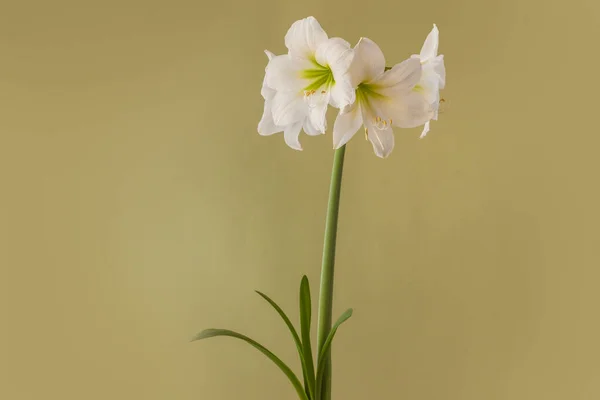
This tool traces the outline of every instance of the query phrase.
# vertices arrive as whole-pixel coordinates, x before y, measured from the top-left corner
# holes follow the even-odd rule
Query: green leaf
[[[316,382],[310,335],[311,321],[311,298],[309,282],[307,277],[303,275],[300,288],[300,317],[301,327],[302,345],[306,367],[306,375],[310,398],[315,400],[315,394]]]
[[[327,361],[327,354],[329,350],[333,339],[337,330],[341,324],[347,320],[352,316],[353,311],[352,309],[348,309],[340,316],[333,326],[327,337],[326,341],[324,343],[318,358],[317,368],[316,387],[316,393],[321,393],[321,388],[323,380],[323,377]]]
[[[306,364],[303,352],[303,349],[301,341],[295,328],[290,320],[282,309],[270,298],[265,294],[259,291],[255,291],[264,299],[274,308],[284,321],[291,333],[295,342],[300,359],[301,362],[304,380],[305,391],[311,400],[312,398],[309,389],[310,388],[306,371]]]
[[[282,309],[270,298],[265,294],[259,291],[255,291],[258,294],[270,304],[278,313],[284,321],[289,329],[292,335],[297,348],[299,352],[300,356],[302,356],[302,344],[298,335],[298,334],[290,320]]]
[[[243,340],[257,349],[265,355],[278,366],[281,370],[288,378],[296,390],[300,399],[303,400],[309,400],[303,388],[301,383],[293,372],[288,366],[269,350],[257,342],[241,334],[230,330],[220,329],[207,329],[196,335],[191,341],[195,341],[220,336],[227,336],[237,338]]]

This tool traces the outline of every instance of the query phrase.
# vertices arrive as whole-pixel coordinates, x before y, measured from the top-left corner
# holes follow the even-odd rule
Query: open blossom
[[[422,125],[431,118],[432,113],[423,96],[413,90],[415,86],[421,79],[421,64],[418,59],[410,58],[385,71],[385,58],[380,48],[372,40],[362,37],[354,49],[354,58],[349,70],[351,82],[356,92],[356,102],[341,109],[334,124],[333,134],[334,148],[339,148],[348,142],[363,124],[368,139],[371,143],[377,156],[385,158],[390,154],[394,146],[394,137],[392,126],[404,128],[410,128]]]
[[[258,130],[260,134],[265,135],[284,131],[284,139],[289,146],[297,150],[302,150],[298,138],[301,128],[310,136],[325,133],[327,127],[326,120],[326,112],[329,104],[337,108],[341,108],[353,103],[355,99],[355,92],[351,84],[348,72],[353,56],[353,52],[349,44],[340,38],[329,38],[315,18],[309,17],[295,22],[288,31],[285,37],[285,44],[288,49],[288,54],[277,56],[267,53],[270,60],[265,72],[262,94],[265,100],[265,108]]]
[[[439,91],[445,87],[445,68],[443,55],[438,55],[439,37],[439,31],[435,23],[432,30],[428,35],[423,45],[419,55],[412,55],[411,57],[420,61],[422,66],[422,75],[420,81],[413,90],[423,95],[430,106],[432,110],[432,119],[437,121],[440,99]],[[425,136],[428,132],[430,127],[430,121],[426,121],[421,137]]]

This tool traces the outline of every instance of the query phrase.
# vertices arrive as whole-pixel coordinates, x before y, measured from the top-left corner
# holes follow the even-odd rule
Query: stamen
[[[444,98],[440,98],[438,108],[438,113],[440,113],[440,114],[445,112],[447,108],[448,107],[447,102]]]
[[[305,90],[303,91],[304,97],[304,101],[308,103],[309,108],[313,108],[317,106],[327,93],[327,91],[325,90],[321,90],[319,94],[316,90]]]
[[[380,130],[384,130],[388,128],[388,126],[392,127],[392,120],[385,120],[382,118],[378,116],[377,116],[372,120],[374,121],[373,125],[376,129]]]

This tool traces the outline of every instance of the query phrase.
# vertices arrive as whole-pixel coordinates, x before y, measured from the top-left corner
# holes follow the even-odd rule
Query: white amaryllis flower
[[[431,118],[431,112],[422,95],[412,90],[421,78],[421,65],[418,59],[408,59],[398,64],[386,71],[384,55],[379,47],[372,40],[362,37],[354,48],[354,57],[349,72],[352,84],[356,91],[356,102],[340,110],[334,125],[333,134],[334,148],[338,148],[345,144],[353,137],[360,127],[364,125],[367,138],[372,144],[376,155],[384,159],[392,152],[394,145],[394,138],[392,127],[410,128],[422,125]]]
[[[420,82],[415,86],[414,91],[422,94],[426,99],[432,110],[432,115],[431,119],[437,120],[438,116],[440,99],[439,91],[445,87],[445,68],[443,55],[438,55],[439,37],[439,31],[436,25],[433,23],[433,29],[428,35],[423,45],[419,55],[412,55],[411,57],[419,60],[422,65],[422,74]],[[430,128],[430,120],[424,124],[424,128],[420,138],[422,138],[427,134]]]
[[[355,93],[349,78],[348,71],[352,61],[353,52],[349,44],[340,38],[329,38],[313,16],[295,22],[288,31],[285,37],[285,42],[289,54],[278,56],[272,56],[266,69],[263,96],[265,100],[265,113],[270,109],[273,125],[284,132],[284,138],[290,147],[301,150],[298,137],[302,127],[308,135],[322,134],[327,130],[326,115],[328,103],[337,108],[341,108],[353,103],[355,99]],[[259,133],[267,135],[266,123],[259,126]],[[263,120],[271,117],[263,115]]]

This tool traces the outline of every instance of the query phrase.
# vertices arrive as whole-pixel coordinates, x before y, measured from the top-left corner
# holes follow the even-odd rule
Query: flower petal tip
[[[270,52],[270,51],[265,49],[264,52],[270,61],[274,56],[274,53]]]

